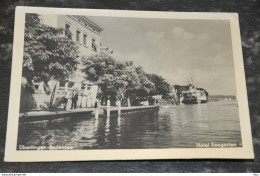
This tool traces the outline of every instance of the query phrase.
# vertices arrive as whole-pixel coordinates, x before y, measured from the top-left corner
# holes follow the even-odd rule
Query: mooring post
[[[122,115],[121,114],[121,101],[119,99],[118,104],[118,116]]]
[[[107,116],[109,119],[110,115],[110,100],[107,100]]]
[[[99,109],[97,108],[95,108],[95,119],[98,119],[99,115]]]
[[[131,107],[131,102],[129,96],[127,99],[127,103],[128,107]]]
[[[95,110],[95,119],[98,119],[99,115],[99,110],[100,104],[99,106],[99,101],[96,101],[94,106]]]

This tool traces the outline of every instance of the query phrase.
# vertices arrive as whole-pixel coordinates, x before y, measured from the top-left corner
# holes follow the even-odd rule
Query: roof
[[[103,28],[98,25],[86,17],[86,16],[73,15],[70,17],[76,18],[78,22],[84,23],[82,24],[86,26],[86,27],[95,28],[95,30],[97,30],[99,32],[103,31]],[[80,18],[80,22],[79,20]]]

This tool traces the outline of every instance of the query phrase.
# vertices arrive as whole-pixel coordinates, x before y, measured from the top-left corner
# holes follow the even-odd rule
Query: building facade
[[[98,90],[98,86],[84,79],[84,75],[80,70],[82,67],[80,60],[81,56],[88,56],[92,54],[101,52],[105,51],[111,53],[113,52],[106,47],[101,47],[100,38],[101,31],[103,30],[102,28],[84,16],[70,15],[41,15],[42,22],[47,25],[57,28],[61,28],[65,29],[65,33],[63,34],[76,43],[79,48],[79,58],[78,70],[66,80],[52,80],[47,83],[49,84],[45,86],[43,82],[33,82],[35,93],[32,95],[34,100],[34,104],[36,104],[36,109],[44,109],[49,107],[50,105],[57,108],[66,108],[60,106],[67,106],[62,103],[62,99],[66,98],[67,100],[71,98],[69,92],[76,91],[78,95],[78,107],[93,107],[95,103]],[[51,90],[51,93],[47,94],[46,91],[47,89]],[[70,108],[70,104],[66,109]]]
[[[73,15],[61,15],[57,17],[57,25],[56,27],[65,29],[65,33],[64,33],[67,37],[75,42],[79,48],[79,54],[81,59],[81,56],[88,56],[94,53],[100,53],[101,43],[100,34],[103,29],[92,21],[87,18],[83,16]],[[96,100],[96,96],[98,91],[98,86],[91,83],[84,79],[84,74],[79,70],[83,67],[79,63],[78,68],[75,74],[70,77],[67,81],[59,81],[58,85],[58,89],[55,95],[53,104],[57,106],[60,104],[54,101],[68,95],[71,90],[76,89],[79,94],[79,99],[86,98],[85,102],[78,101],[79,106],[84,107],[93,107]]]
[[[88,55],[91,53],[95,52],[99,53],[101,44],[100,39],[100,34],[103,29],[99,26],[87,18],[83,16],[73,16],[69,15],[63,16],[59,15],[61,16],[57,16],[57,25],[56,27],[65,29],[65,35],[66,35],[71,39],[76,42],[79,47],[80,55]]]

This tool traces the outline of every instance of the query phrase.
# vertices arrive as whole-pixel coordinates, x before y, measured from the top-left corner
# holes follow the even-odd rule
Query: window
[[[60,81],[59,87],[65,87],[66,82],[64,81]]]
[[[76,41],[79,42],[80,42],[80,31],[77,30],[76,33]]]
[[[74,85],[74,83],[73,82],[69,82],[68,84],[68,88],[72,88]]]
[[[97,51],[97,47],[95,41],[95,39],[92,39],[92,50]]]
[[[34,88],[37,89],[39,88],[39,84],[34,84]]]
[[[66,24],[65,27],[65,29],[66,31],[70,29],[70,25]]]
[[[72,33],[70,31],[70,26],[71,25],[67,24],[65,26],[65,35],[70,39],[72,39]]]
[[[83,44],[86,45],[87,45],[87,35],[85,33],[83,36]]]
[[[85,90],[85,86],[86,86],[83,82],[81,85],[81,90]]]

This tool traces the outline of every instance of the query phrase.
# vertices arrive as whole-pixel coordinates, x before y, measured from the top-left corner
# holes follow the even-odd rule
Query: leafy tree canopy
[[[168,84],[165,80],[165,79],[158,75],[154,74],[146,74],[146,75],[150,81],[152,81],[155,85],[155,89],[150,93],[153,95],[162,95],[164,97],[168,96],[170,94],[171,90],[170,84]]]
[[[23,75],[27,80],[31,80],[35,77],[41,79],[39,80],[47,81],[51,79],[55,79],[58,80],[67,78],[76,70],[78,62],[77,57],[79,53],[78,48],[74,42],[63,35],[64,29],[60,28],[56,28],[42,24],[41,20],[37,14],[26,14],[25,25],[24,51],[23,64]]]
[[[117,61],[109,54],[105,52],[97,54],[94,54],[88,57],[84,56],[82,58],[82,62],[84,66],[82,71],[86,74],[86,79],[97,84],[101,87],[102,91],[105,92],[108,90],[114,90],[118,92],[126,93],[130,96],[134,94],[138,90],[142,89],[147,92],[154,88],[154,84],[147,78],[145,73],[142,67],[135,67],[132,61],[124,63]]]

